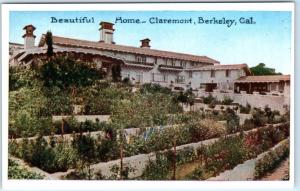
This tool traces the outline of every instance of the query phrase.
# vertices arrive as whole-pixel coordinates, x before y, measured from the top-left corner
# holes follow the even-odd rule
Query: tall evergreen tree
[[[47,50],[47,55],[48,57],[52,57],[54,52],[53,51],[53,37],[51,31],[47,31],[45,38],[46,43],[48,47]]]

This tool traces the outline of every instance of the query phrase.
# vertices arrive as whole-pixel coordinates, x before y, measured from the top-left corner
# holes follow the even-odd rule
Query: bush
[[[143,173],[142,178],[144,180],[162,180],[166,179],[168,175],[171,168],[171,163],[164,154],[160,153],[156,153],[156,159],[154,160],[149,160],[149,162],[146,167]]]
[[[229,105],[233,103],[233,100],[229,97],[226,96],[222,99],[224,100],[220,103],[224,105]]]
[[[196,168],[192,173],[188,174],[185,178],[187,180],[197,180],[201,179],[199,180],[204,180],[204,172],[205,174],[203,167],[200,166]]]
[[[63,118],[64,123],[63,128],[63,130],[65,134],[69,134],[74,132],[76,133],[85,132],[100,131],[104,131],[109,128],[110,128],[110,124],[109,124],[105,122],[94,122],[90,120],[87,120],[83,122],[79,122],[73,117],[69,117],[64,119]],[[54,131],[53,133],[57,134],[61,134],[62,132],[62,121],[57,121],[53,122]]]
[[[22,139],[21,143],[17,143],[13,142],[9,144],[9,153],[13,155],[23,159],[30,164],[38,167],[50,173],[61,171],[65,171],[74,165],[77,158],[76,153],[67,143],[61,142],[56,143],[54,147],[50,146],[46,140],[40,136],[35,140]]]
[[[286,140],[284,143],[273,150],[268,152],[264,157],[258,160],[255,164],[255,179],[258,179],[262,177],[267,173],[275,169],[283,160],[289,156],[289,140]]]
[[[204,97],[203,98],[203,103],[206,104],[211,104],[212,102],[216,103],[217,101],[217,99],[210,94],[208,95],[210,96]]]
[[[240,113],[249,114],[251,110],[251,106],[248,102],[246,105],[246,106],[241,105],[239,106],[240,108]]]
[[[173,93],[170,88],[166,87],[162,87],[161,85],[154,83],[147,83],[143,84],[141,89],[140,90],[140,91],[142,94],[147,93],[161,93],[165,94],[172,95]]]
[[[265,112],[258,108],[255,108],[253,113],[252,116],[253,121],[256,127],[257,126],[264,126],[267,122],[268,119],[267,118],[265,115]]]
[[[8,159],[8,179],[43,179],[43,176],[39,174],[32,172],[31,172],[26,169],[22,168],[14,161],[10,159]]]
[[[227,108],[226,111],[225,115],[226,121],[226,130],[228,134],[236,133],[237,132],[241,130],[239,123],[239,119],[240,120],[238,115],[236,115],[235,111],[229,108]]]
[[[245,119],[243,126],[242,125],[243,130],[247,131],[253,129],[257,127],[255,125],[253,119]]]

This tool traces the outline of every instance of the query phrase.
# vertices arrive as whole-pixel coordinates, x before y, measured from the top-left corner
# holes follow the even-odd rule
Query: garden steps
[[[44,177],[43,179],[47,180],[51,180],[55,179],[52,175],[47,172],[44,171],[39,168],[35,167],[33,167],[29,166],[26,162],[21,159],[15,157],[10,155],[9,158],[10,159],[17,163],[20,167],[25,169],[31,172],[36,173],[43,176]]]
[[[259,179],[265,181],[276,180],[282,180],[282,178],[284,178],[287,173],[288,171],[289,173],[289,156],[288,158],[281,162],[281,163],[272,173],[268,174],[261,179]]]
[[[245,161],[243,164],[240,164],[233,168],[234,169],[227,170],[221,173],[217,176],[216,177],[212,177],[206,180],[215,181],[239,181],[254,180],[255,168],[255,164],[258,160],[262,158],[271,151],[273,150],[284,143],[286,141],[290,139],[285,139],[283,140],[270,149],[258,155],[256,158]]]

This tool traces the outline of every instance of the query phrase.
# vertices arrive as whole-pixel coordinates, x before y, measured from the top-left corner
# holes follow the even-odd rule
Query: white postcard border
[[[258,188],[263,189],[288,189],[293,188],[294,184],[294,86],[294,10],[294,3],[286,2],[281,3],[171,3],[132,3],[128,4],[124,3],[119,3],[123,6],[117,6],[120,4],[3,4],[2,7],[2,93],[2,127],[8,127],[8,95],[9,89],[8,80],[9,72],[8,68],[9,58],[9,11],[94,11],[98,10],[133,11],[146,11],[173,10],[196,11],[208,10],[213,11],[291,11],[292,15],[291,64],[292,64],[291,81],[291,105],[290,110],[291,114],[290,129],[291,150],[290,161],[290,180],[288,181],[199,181],[100,181],[83,181],[61,180],[8,180],[7,176],[8,156],[8,128],[2,128],[2,185],[4,189],[32,190],[35,189],[39,190],[43,189],[50,190],[58,189],[63,190],[97,190],[101,189],[106,190],[112,190],[127,189],[133,190],[140,189],[144,190],[151,189],[197,189],[195,188],[210,189],[254,189]]]

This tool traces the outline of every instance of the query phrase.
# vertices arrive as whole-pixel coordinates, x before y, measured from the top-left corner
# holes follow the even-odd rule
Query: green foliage
[[[50,173],[61,171],[65,171],[70,168],[73,167],[77,159],[77,155],[75,151],[68,143],[62,142],[56,142],[55,146],[53,147],[43,138],[40,135],[36,140],[32,140],[24,139],[19,143],[11,142],[9,145],[9,153],[13,155],[23,159],[30,164],[38,167]]]
[[[23,87],[25,87],[30,88],[39,86],[39,82],[38,82],[35,80],[38,74],[35,70],[33,70],[21,67],[14,67],[10,66],[9,69],[9,91],[15,91]]]
[[[170,96],[168,96],[161,94],[135,94],[127,99],[121,100],[114,104],[113,111],[113,115],[111,116],[111,120],[113,124],[116,128],[122,128],[143,127],[161,125],[167,125],[168,116],[167,116],[170,112],[172,104],[173,104]]]
[[[49,31],[48,30],[45,36],[45,41],[47,45],[47,56],[49,57],[53,56],[54,52],[53,51],[53,40],[52,33]]]
[[[221,103],[221,104],[225,105],[229,105],[233,103],[233,101],[230,97],[226,96],[225,95]]]
[[[206,104],[211,104],[216,105],[218,103],[217,99],[210,94],[208,95],[210,96],[204,97],[203,98],[203,103]]]
[[[266,124],[268,119],[267,118],[265,115],[265,112],[262,110],[258,108],[255,108],[252,114],[252,118],[255,125],[256,126],[262,126]]]
[[[106,86],[102,83],[101,82],[97,82],[96,84],[90,87],[88,87],[82,90],[82,93],[80,93],[80,96],[83,97],[83,103],[84,109],[83,113],[85,114],[92,115],[98,114],[103,115],[108,115],[112,114],[114,104],[118,104],[118,102],[131,96],[128,88],[126,87],[118,87],[110,85]]]
[[[44,113],[46,105],[47,98],[43,95],[41,89],[36,87],[33,88],[23,87],[16,91],[11,91],[9,94],[9,129],[10,137],[20,137],[20,136],[24,137],[33,136],[39,133],[43,133],[46,130],[51,126],[51,118]],[[31,99],[34,97],[36,99]]]
[[[144,180],[165,180],[167,177],[171,168],[171,163],[165,155],[161,153],[156,153],[156,159],[154,160],[149,160],[149,161],[143,173],[142,178]]]
[[[202,166],[200,166],[196,168],[192,173],[188,174],[185,178],[187,180],[203,180],[204,178],[203,176],[205,172]]]
[[[39,174],[32,172],[28,171],[28,170],[21,167],[14,161],[10,159],[8,159],[8,179],[43,179],[43,176]]]
[[[145,83],[144,85],[143,83],[141,90],[140,88],[140,92],[143,94],[150,93],[161,93],[170,95],[173,94],[173,93],[170,88],[164,87],[161,86],[161,85],[153,83]]]
[[[65,134],[69,134],[74,132],[76,133],[85,132],[100,131],[104,131],[107,129],[111,128],[111,126],[109,123],[105,122],[95,122],[88,120],[87,120],[83,122],[79,122],[73,117],[69,117],[64,119],[64,123],[63,127],[64,131]],[[61,131],[62,121],[57,121],[53,122],[53,130],[52,128],[53,133],[57,134],[61,134],[62,133]]]
[[[86,64],[85,62],[77,61],[73,58],[69,56],[59,56],[61,57],[56,57],[42,64],[39,69],[40,79],[45,87],[51,87],[56,86],[62,89],[72,89],[73,90],[78,87],[92,85],[94,81],[102,78],[102,73],[96,69]]]
[[[275,69],[271,68],[267,68],[265,64],[263,63],[259,63],[257,66],[253,67],[250,68],[251,72],[255,75],[281,75],[281,73],[277,73],[276,74]]]
[[[240,137],[230,137],[232,138],[222,139],[211,145],[207,147],[205,155],[206,159],[205,167],[206,171],[210,172],[215,175],[224,170],[232,168],[238,164],[242,163],[245,159],[246,153],[246,149],[243,144],[243,139]]]
[[[226,111],[225,115],[226,121],[226,129],[228,134],[236,133],[237,132],[241,130],[239,123],[239,117],[235,112],[235,111],[229,108],[227,108]]]
[[[240,113],[249,114],[251,110],[251,106],[248,102],[246,105],[246,106],[241,105],[239,106],[240,108]]]
[[[116,64],[112,66],[112,80],[115,82],[117,82],[121,80],[121,68],[120,64]]]
[[[279,146],[275,148],[275,150],[270,151],[262,158],[258,160],[255,164],[255,179],[258,179],[262,177],[267,173],[272,171],[273,170],[285,159],[289,156],[289,139]]]

